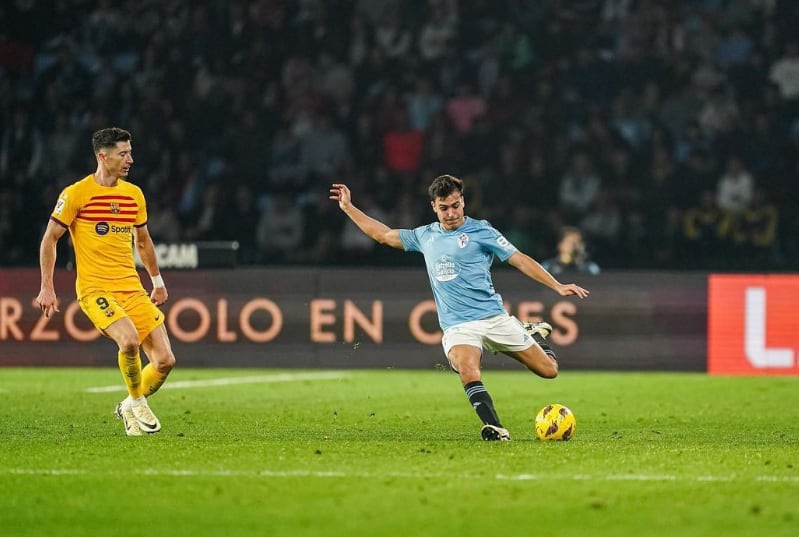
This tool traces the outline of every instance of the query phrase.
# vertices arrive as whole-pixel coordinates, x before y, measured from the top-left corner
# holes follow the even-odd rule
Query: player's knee
[[[154,352],[150,353],[150,359],[152,366],[162,374],[168,374],[174,366],[176,361],[175,357],[171,350],[167,350],[160,352]]]
[[[467,366],[462,366],[458,368],[458,372],[461,380],[464,385],[481,380],[481,373],[479,367]]]
[[[159,364],[159,370],[162,372],[168,372],[175,366],[176,360],[175,355],[171,352],[167,352]]]
[[[545,365],[538,373],[541,377],[548,379],[553,379],[557,377],[558,373],[558,365],[555,360],[551,360],[550,363]]]
[[[139,344],[137,338],[130,338],[124,337],[118,342],[119,350],[124,354],[128,356],[134,356],[139,350]]]

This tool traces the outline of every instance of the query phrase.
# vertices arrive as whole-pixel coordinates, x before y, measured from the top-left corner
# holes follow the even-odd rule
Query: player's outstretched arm
[[[573,283],[562,284],[536,261],[527,255],[521,252],[516,252],[508,259],[508,263],[515,267],[527,276],[549,287],[562,296],[576,296],[580,298],[585,298],[589,295],[589,291]]]
[[[381,222],[375,219],[370,217],[352,204],[350,190],[345,184],[332,184],[330,191],[330,199],[338,202],[340,208],[356,225],[363,232],[377,242],[399,249],[404,248],[399,235],[399,230],[390,228]]]
[[[49,317],[54,313],[60,311],[56,294],[54,288],[54,271],[57,253],[57,242],[67,229],[50,219],[47,226],[42,239],[40,247],[40,258],[41,280],[40,291],[35,301],[42,311],[45,317]]]

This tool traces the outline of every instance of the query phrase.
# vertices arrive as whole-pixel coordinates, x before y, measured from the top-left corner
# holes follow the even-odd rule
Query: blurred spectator
[[[776,206],[768,201],[762,189],[755,188],[750,201],[744,209],[734,218],[731,233],[731,241],[738,251],[738,258],[742,260],[746,268],[759,269],[774,263],[778,254],[776,250],[779,220],[779,214]]]
[[[375,43],[385,54],[388,59],[400,59],[406,57],[413,43],[413,37],[411,31],[401,20],[399,16],[394,17],[384,17],[382,21],[376,25],[375,36]]]
[[[418,76],[415,81],[414,86],[414,90],[407,95],[407,110],[409,115],[411,126],[414,130],[425,131],[428,127],[432,116],[442,109],[443,105],[443,100],[441,96],[433,91],[433,87],[431,79],[426,76]]]
[[[206,186],[202,194],[202,200],[197,212],[192,215],[192,219],[185,231],[185,237],[190,240],[197,241],[207,241],[227,239],[232,237],[225,237],[223,222],[226,217],[225,198],[226,193],[218,182],[212,182]]]
[[[471,208],[513,223],[521,234],[531,218],[543,237],[555,235],[564,222],[586,223],[596,258],[604,267],[747,267],[755,256],[771,269],[794,268],[799,249],[799,127],[799,41],[794,37],[798,11],[791,1],[640,2],[623,0],[477,2],[380,0],[276,2],[110,2],[106,0],[49,3],[27,0],[3,11],[8,34],[0,42],[0,185],[13,193],[13,217],[4,212],[4,263],[35,263],[28,234],[42,232],[26,225],[25,215],[51,210],[40,193],[76,180],[87,157],[75,147],[96,129],[116,124],[133,131],[138,181],[153,198],[176,207],[178,227],[164,214],[160,232],[171,236],[179,226],[182,239],[250,238],[236,223],[237,211],[253,211],[235,203],[231,180],[261,200],[283,192],[303,218],[303,254],[275,255],[282,262],[345,263],[337,251],[343,221],[317,204],[333,176],[374,184],[371,194],[385,213],[409,216],[408,200],[424,199],[424,186],[444,169],[472,182]],[[701,207],[707,191],[720,191],[728,155],[735,155],[779,217],[774,243],[756,255],[732,245],[738,235],[726,235],[718,255],[686,264],[681,253],[692,244],[681,233],[684,211]],[[738,200],[741,216],[765,204]],[[497,204],[497,194],[506,191],[513,204]],[[610,251],[596,234],[612,235]],[[751,230],[748,215],[734,223]]]
[[[251,187],[245,183],[235,185],[235,190],[229,204],[228,211],[235,215],[234,219],[229,219],[225,222],[226,230],[224,237],[229,240],[237,240],[239,244],[238,257],[238,263],[246,265],[250,265],[259,261],[258,245],[256,241],[256,235],[261,218],[261,213],[258,208],[257,199]]]
[[[678,170],[671,156],[665,148],[659,146],[653,153],[653,157],[648,170],[648,175],[644,188],[643,209],[646,213],[647,231],[653,243],[652,248],[655,261],[660,265],[670,266],[678,262],[677,249],[683,208],[694,204],[697,197],[687,185],[692,185],[692,181],[686,178],[688,174],[683,170]],[[702,155],[697,153],[693,158],[698,162]],[[708,175],[707,182],[712,181],[712,176]]]
[[[356,13],[363,16],[370,24],[375,25],[386,19],[392,20],[399,16],[402,6],[403,0],[357,0]]]
[[[638,97],[634,92],[632,88],[626,88],[620,92],[612,104],[612,124],[616,130],[627,143],[634,148],[639,149],[643,148],[647,142],[649,138],[651,130],[651,125],[648,118],[644,115],[644,111],[641,107]]]
[[[516,83],[513,77],[508,74],[501,74],[489,94],[486,112],[483,116],[478,116],[477,121],[481,117],[486,117],[490,123],[492,129],[498,130],[517,125],[524,108],[524,102],[517,90]]]
[[[375,166],[382,161],[383,155],[382,137],[377,133],[373,116],[367,112],[364,111],[355,118],[354,132],[351,135],[354,160],[360,164],[364,169],[369,169]]]
[[[696,152],[705,152],[710,150],[710,138],[705,136],[697,121],[692,121],[686,125],[681,133],[676,137],[674,154],[675,152],[675,157],[679,164],[687,164],[692,155]]]
[[[305,168],[301,157],[302,149],[299,140],[285,127],[281,127],[275,134],[272,140],[268,173],[269,178],[267,184],[269,190],[283,190],[298,191],[305,182]]]
[[[452,43],[456,36],[456,29],[457,15],[451,11],[448,2],[440,1],[430,2],[430,14],[419,32],[418,47],[422,60],[434,64],[442,58],[447,46]]]
[[[78,141],[71,124],[69,114],[62,110],[54,117],[54,124],[50,131],[45,134],[42,141],[42,154],[47,156],[41,160],[40,173],[46,177],[42,180],[49,181],[56,177],[62,169],[73,167],[77,154],[77,145]]]
[[[600,267],[594,262],[589,257],[585,243],[580,229],[572,226],[566,226],[561,229],[557,245],[557,252],[556,256],[542,261],[541,265],[552,274],[557,276],[566,272],[575,271],[595,275],[600,273]]]
[[[577,148],[571,156],[570,165],[560,182],[559,197],[559,203],[561,208],[571,214],[578,216],[583,215],[592,205],[598,197],[602,184],[601,178],[595,171],[592,160],[588,153],[583,148]]]
[[[528,207],[517,205],[514,208],[503,234],[509,241],[520,250],[526,252],[532,257],[536,259],[542,259],[542,256],[549,255],[549,245],[544,243],[540,230],[547,228],[540,220],[540,214],[536,211]]]
[[[148,217],[147,226],[152,238],[155,243],[167,242],[172,243],[176,243],[180,241],[182,236],[182,227],[174,204],[172,201],[161,196],[156,196],[149,202],[148,211]]]
[[[291,261],[298,252],[304,234],[304,216],[299,206],[295,204],[290,195],[284,192],[277,192],[267,198],[261,213],[256,232],[256,241],[259,248],[259,260],[263,263],[280,263]]]
[[[324,96],[330,99],[333,104],[338,108],[349,106],[355,87],[353,72],[349,66],[337,61],[329,50],[323,50],[319,54],[315,68],[315,88]]]
[[[419,165],[424,135],[422,131],[412,129],[407,114],[399,114],[396,125],[385,134],[383,142],[384,150],[384,159],[388,170],[396,172],[417,172]]]
[[[733,25],[724,32],[724,36],[717,50],[717,60],[719,65],[723,68],[728,68],[735,65],[746,63],[749,59],[754,48],[754,44],[743,28],[737,25]]]
[[[682,219],[682,232],[686,247],[686,251],[683,257],[684,268],[697,268],[709,263],[717,263],[729,235],[731,224],[730,215],[716,204],[713,190],[707,190],[702,193],[700,203],[696,206],[687,209]]]
[[[786,43],[784,51],[781,57],[776,60],[771,66],[769,73],[769,79],[778,85],[781,96],[786,100],[794,100],[799,99],[799,42],[792,40]]]
[[[389,84],[376,97],[376,104],[373,111],[375,129],[380,136],[397,125],[400,117],[407,114],[407,110],[405,105],[402,101],[398,87],[393,84]]]
[[[580,221],[580,227],[595,247],[596,251],[601,252],[603,257],[610,258],[617,254],[622,233],[622,214],[618,203],[607,190],[601,190],[595,201]]]
[[[13,111],[11,120],[2,131],[2,137],[0,141],[0,174],[6,175],[22,169],[28,177],[33,177],[38,173],[42,160],[42,136],[38,129],[32,123],[30,117],[21,106]]]
[[[499,36],[499,49],[500,55],[504,63],[513,71],[522,71],[530,66],[534,59],[534,49],[533,44],[527,32],[521,28],[516,20],[506,20],[502,26],[501,32]]]
[[[319,177],[334,177],[344,171],[350,162],[349,145],[347,138],[342,131],[335,127],[331,118],[328,114],[321,114],[316,118],[310,131],[301,140],[301,165],[304,170]]]
[[[741,213],[744,209],[750,205],[753,199],[754,186],[754,180],[752,176],[745,167],[740,157],[736,155],[731,155],[727,160],[725,173],[721,177],[718,182],[716,190],[716,202],[718,207],[735,215]]]
[[[373,36],[370,30],[371,26],[366,22],[362,16],[357,14],[351,19],[350,30],[350,42],[348,50],[348,55],[349,65],[356,69],[367,59],[369,52],[373,45]]]
[[[698,118],[699,125],[707,136],[714,138],[729,134],[738,127],[738,123],[740,119],[740,113],[737,105],[728,89],[724,87],[718,87],[711,92],[710,96],[699,113]]]
[[[459,159],[459,144],[455,130],[445,112],[441,111],[432,117],[430,126],[425,133],[422,151],[422,167],[426,169],[438,170],[444,169]]]
[[[470,82],[462,81],[457,84],[455,95],[448,102],[446,106],[446,110],[450,120],[459,134],[464,134],[470,131],[476,118],[484,114],[487,108],[487,104],[484,98],[475,92]]]

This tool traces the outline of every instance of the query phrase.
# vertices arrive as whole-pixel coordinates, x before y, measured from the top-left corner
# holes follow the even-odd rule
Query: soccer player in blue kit
[[[493,352],[501,352],[517,360],[542,378],[555,378],[559,372],[556,356],[545,340],[553,328],[547,323],[523,323],[506,312],[501,296],[495,292],[490,271],[494,256],[513,266],[530,278],[552,289],[562,296],[588,297],[589,291],[573,283],[562,284],[532,258],[516,249],[507,239],[486,221],[473,219],[464,215],[463,181],[451,175],[442,175],[434,179],[428,190],[437,222],[411,229],[393,229],[370,217],[353,205],[348,187],[337,182],[330,188],[330,199],[338,202],[340,208],[364,233],[376,241],[398,249],[423,253],[443,335],[442,344],[450,365],[459,375],[469,401],[482,422],[481,437],[488,441],[507,441],[511,439],[509,432],[503,427],[495,410],[493,401],[481,380],[481,363],[483,348]]]

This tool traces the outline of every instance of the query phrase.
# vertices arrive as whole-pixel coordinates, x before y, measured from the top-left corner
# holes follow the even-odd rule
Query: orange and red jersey
[[[69,230],[75,250],[77,271],[76,290],[78,300],[89,292],[104,291],[130,291],[144,289],[135,266],[133,251],[133,229],[147,224],[146,204],[141,188],[120,178],[115,186],[103,186],[97,183],[93,174],[63,189],[50,218]]]

